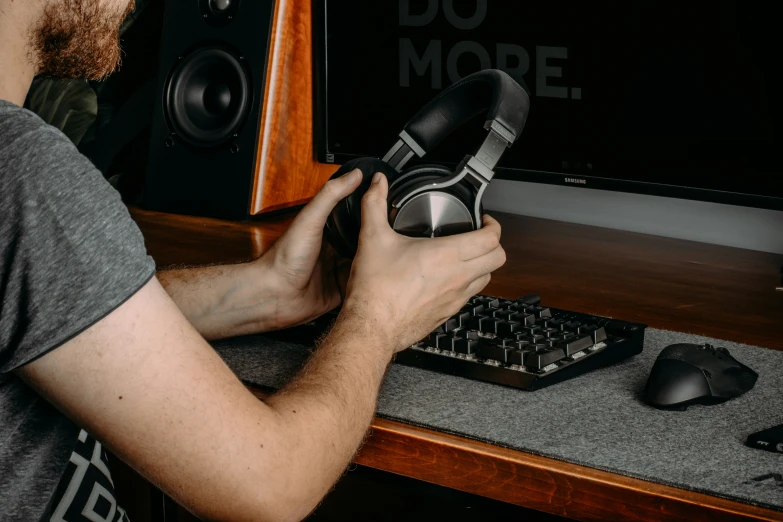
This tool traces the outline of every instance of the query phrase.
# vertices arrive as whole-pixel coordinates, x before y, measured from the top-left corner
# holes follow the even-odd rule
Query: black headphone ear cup
[[[343,257],[350,258],[353,254],[350,246],[344,239],[340,224],[345,222],[345,198],[336,205],[327,218],[325,225],[325,237],[336,251]],[[332,180],[337,178],[354,169],[356,164],[363,158],[357,158],[342,165],[329,179]]]
[[[398,178],[398,172],[386,163],[376,158],[357,158],[346,163],[334,174],[329,179],[334,179],[356,168],[360,169],[362,173],[362,181],[356,190],[338,203],[331,213],[327,220],[327,237],[332,245],[340,254],[347,258],[354,257],[358,244],[358,238],[361,225],[361,200],[371,184],[371,179],[376,172],[381,172],[386,176],[390,185]]]
[[[325,238],[339,255],[345,258],[351,258],[351,247],[343,240],[342,236],[337,228],[334,217],[334,213],[330,213],[325,224]]]

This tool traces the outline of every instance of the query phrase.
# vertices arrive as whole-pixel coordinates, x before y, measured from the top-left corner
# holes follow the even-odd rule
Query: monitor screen
[[[783,186],[779,158],[783,120],[780,62],[781,41],[772,4],[721,0],[688,2],[534,2],[495,0],[316,0],[314,24],[316,143],[319,161],[341,163],[356,156],[381,156],[389,149],[407,120],[432,97],[458,79],[481,69],[500,68],[525,85],[531,97],[530,116],[519,140],[502,158],[497,171],[501,178],[682,197],[783,210]],[[476,151],[485,133],[482,117],[458,130],[424,159],[451,166]]]

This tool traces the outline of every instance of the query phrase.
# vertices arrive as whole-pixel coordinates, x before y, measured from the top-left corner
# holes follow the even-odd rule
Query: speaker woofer
[[[210,47],[196,50],[181,60],[172,72],[167,83],[164,110],[170,125],[175,134],[188,144],[198,147],[214,147],[222,145],[231,139],[244,122],[251,106],[251,88],[249,75],[239,59],[224,49]]]

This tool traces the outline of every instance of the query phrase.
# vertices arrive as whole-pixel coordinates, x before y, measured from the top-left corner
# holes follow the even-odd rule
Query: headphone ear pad
[[[399,174],[396,170],[386,163],[376,158],[357,158],[346,163],[329,178],[334,179],[357,168],[362,172],[362,180],[357,189],[339,202],[328,216],[325,229],[327,239],[339,254],[346,258],[351,258],[355,256],[358,245],[358,238],[361,225],[361,200],[370,186],[373,175],[377,172],[383,173],[387,178],[390,185],[395,182]]]
[[[345,199],[339,201],[332,210],[327,218],[325,225],[325,236],[327,240],[335,250],[339,254],[343,257],[348,258],[352,257],[351,247],[343,237],[343,229],[346,218]],[[342,165],[329,179],[330,180],[338,178],[354,169],[356,164],[364,158],[359,158],[349,161]]]

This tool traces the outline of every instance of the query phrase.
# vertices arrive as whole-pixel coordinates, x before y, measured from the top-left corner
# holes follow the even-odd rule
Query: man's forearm
[[[343,310],[334,327],[296,378],[285,388],[265,402],[280,415],[282,440],[287,447],[283,450],[289,457],[286,475],[289,487],[277,492],[297,503],[303,511],[296,515],[302,519],[314,508],[340,476],[362,443],[375,411],[379,388],[391,358],[393,342],[383,337],[380,329],[360,316],[360,310]]]
[[[278,505],[287,506],[286,519],[291,510],[304,510],[296,515],[302,518],[319,502],[342,473],[360,445],[373,417],[379,388],[393,351],[393,340],[384,338],[382,329],[361,317],[361,306],[351,305],[343,309],[329,335],[325,337],[306,365],[289,385],[267,400],[266,404],[276,412],[279,422],[273,430],[280,454],[285,455],[285,463],[277,474],[280,480],[274,487]],[[201,335],[208,339],[255,332],[263,328],[258,318],[265,314],[269,316],[276,303],[263,301],[264,283],[250,263],[158,272],[158,278],[172,299]]]
[[[262,324],[263,318],[272,315],[264,309],[273,309],[277,304],[274,296],[264,288],[265,281],[257,267],[251,263],[170,270],[158,272],[158,279],[177,306],[204,338],[210,340],[255,333],[269,329],[266,325]]]

